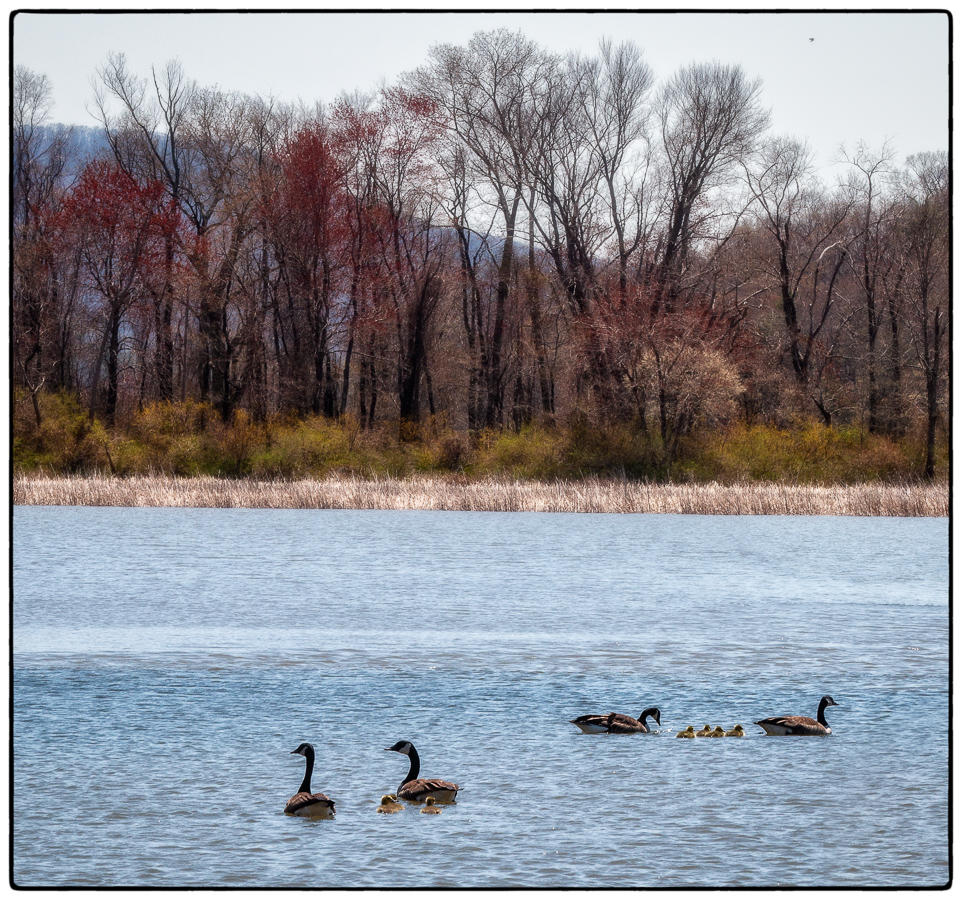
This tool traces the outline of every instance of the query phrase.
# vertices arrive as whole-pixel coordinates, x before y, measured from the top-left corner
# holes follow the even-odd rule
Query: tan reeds
[[[345,476],[319,480],[273,481],[237,480],[208,477],[182,478],[163,476],[109,477],[20,475],[14,476],[13,503],[27,505],[344,509],[410,509],[419,510],[768,515],[948,516],[948,485],[896,484],[874,483],[826,486],[761,483],[723,484],[657,484],[593,478],[577,481],[464,480],[422,477],[400,479]]]

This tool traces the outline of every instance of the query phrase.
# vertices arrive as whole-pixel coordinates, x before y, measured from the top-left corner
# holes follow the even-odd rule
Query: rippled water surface
[[[14,516],[14,878],[19,885],[268,886],[444,886],[939,885],[948,879],[948,520],[257,510],[113,509],[17,507]],[[383,749],[403,737],[416,743],[424,775],[457,781],[463,791],[440,816],[375,814],[379,796],[398,787],[408,761]],[[301,780],[304,760],[289,753],[301,740],[315,743],[318,758],[313,787],[337,800],[337,819],[313,823],[281,814]],[[662,730],[653,735],[585,736],[567,721],[583,713],[617,710],[636,715],[649,704],[662,709]],[[830,738],[766,738],[752,720],[780,713],[812,714],[822,693],[834,695]],[[676,741],[679,728],[745,724],[745,739]]]

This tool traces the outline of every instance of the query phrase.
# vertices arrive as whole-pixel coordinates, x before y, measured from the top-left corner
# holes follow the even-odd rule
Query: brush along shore
[[[266,480],[154,476],[53,476],[18,474],[13,480],[13,502],[20,505],[81,505],[85,506],[431,510],[752,515],[831,515],[915,517],[948,515],[948,484],[872,483],[827,486],[773,483],[745,483],[730,485],[715,483],[660,484],[596,478],[545,482],[504,479],[467,480],[462,478],[416,477],[405,478],[338,476],[315,480]]]

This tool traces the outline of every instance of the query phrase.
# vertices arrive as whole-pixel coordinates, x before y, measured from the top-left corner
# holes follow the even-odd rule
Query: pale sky
[[[291,101],[331,101],[343,91],[369,90],[426,61],[429,45],[439,42],[465,43],[475,31],[503,27],[520,30],[549,49],[593,52],[602,37],[633,41],[641,47],[658,80],[667,79],[681,64],[714,60],[740,64],[748,75],[763,78],[762,100],[772,111],[772,132],[807,139],[825,170],[837,159],[840,144],[851,150],[860,139],[876,149],[888,139],[900,158],[920,150],[948,149],[948,17],[942,13],[891,13],[515,13],[499,11],[486,13],[392,13],[18,14],[14,20],[14,62],[47,75],[53,84],[53,121],[91,125],[92,78],[111,51],[126,53],[131,70],[143,76],[173,58],[180,59],[188,76],[203,84]]]

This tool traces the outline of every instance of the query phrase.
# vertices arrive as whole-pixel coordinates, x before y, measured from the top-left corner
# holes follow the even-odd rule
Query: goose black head
[[[822,702],[827,706],[835,706],[839,705],[831,696],[827,695],[822,697]]]
[[[660,726],[660,710],[655,707],[645,709],[641,716],[642,722],[647,715],[654,719],[656,723]]]
[[[387,751],[397,752],[408,756],[410,752],[413,748],[413,745],[409,741],[401,740],[396,743],[391,747],[384,749]]]
[[[310,743],[304,742],[298,746],[295,750],[291,751],[291,754],[296,754],[301,755],[306,757],[308,754],[308,752],[313,752],[313,747]]]

